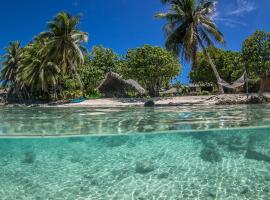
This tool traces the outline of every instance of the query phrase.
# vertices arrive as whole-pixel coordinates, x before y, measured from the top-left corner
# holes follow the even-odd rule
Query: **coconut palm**
[[[48,23],[48,31],[40,34],[39,38],[47,38],[48,42],[46,44],[44,48],[46,54],[44,62],[47,63],[49,62],[54,63],[60,68],[63,73],[70,72],[74,75],[80,85],[81,90],[83,90],[83,85],[79,75],[77,72],[77,66],[84,63],[84,53],[87,52],[86,48],[82,46],[82,42],[83,43],[88,41],[88,34],[79,30],[78,25],[80,21],[80,18],[76,16],[72,16],[66,12],[62,12],[55,16],[51,22]]]
[[[3,57],[4,60],[2,64],[3,67],[1,71],[1,75],[0,80],[4,81],[2,82],[3,86],[5,86],[9,85],[13,87],[15,87],[16,77],[16,72],[20,62],[22,49],[19,41],[13,41],[15,42],[10,42],[9,46],[5,48],[6,53]]]
[[[22,58],[21,62],[17,71],[17,82],[21,83],[21,85],[29,88],[33,92],[39,91],[46,92],[51,88],[55,88],[60,72],[59,67],[54,63],[50,61],[45,62],[46,58],[46,54],[42,48],[45,44],[45,42],[41,40],[35,40],[24,48],[23,58]]]
[[[182,56],[188,61],[192,61],[194,67],[196,64],[196,56],[199,49],[202,49],[208,59],[208,61],[211,66],[216,78],[218,83],[219,83],[221,79],[217,70],[208,52],[206,47],[213,46],[215,42],[223,44],[225,43],[223,35],[218,29],[213,20],[213,16],[215,11],[215,1],[213,0],[160,0],[164,3],[168,3],[170,6],[170,10],[165,13],[159,13],[155,16],[158,18],[165,19],[167,23],[164,28],[166,36],[166,48],[171,51],[178,55],[180,54]],[[223,88],[220,84],[218,84],[220,93],[224,93]]]

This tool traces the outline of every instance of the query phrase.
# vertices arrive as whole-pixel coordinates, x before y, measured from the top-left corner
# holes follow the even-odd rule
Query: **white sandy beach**
[[[247,97],[246,94],[226,94],[222,95],[200,96],[187,96],[175,97],[153,98],[155,102],[156,106],[167,106],[194,105],[210,105],[221,104],[225,102],[224,104],[242,104],[247,101]],[[73,103],[62,105],[59,106],[61,107],[113,107],[136,106],[143,106],[144,104],[148,99],[128,98],[103,98],[101,99],[95,99],[87,100],[83,102],[79,103]],[[264,96],[268,97],[269,99],[270,95],[270,94],[268,93],[264,94]],[[257,96],[258,95],[252,94],[250,94],[249,97],[253,96]]]

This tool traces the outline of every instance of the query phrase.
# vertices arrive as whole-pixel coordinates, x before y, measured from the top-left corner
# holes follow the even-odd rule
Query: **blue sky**
[[[50,20],[54,15],[61,11],[67,11],[73,14],[83,14],[82,20],[81,29],[88,32],[90,36],[90,41],[87,45],[89,49],[94,45],[102,44],[104,47],[113,48],[118,54],[124,54],[128,48],[132,48],[141,46],[145,44],[164,46],[164,39],[162,29],[164,22],[154,19],[153,15],[158,12],[167,9],[161,4],[159,0],[1,0],[0,13],[1,22],[0,41],[0,54],[4,53],[3,48],[7,45],[9,41],[20,40],[24,45],[40,32],[46,28],[46,22]],[[216,13],[213,17],[221,31],[224,33],[227,45],[223,48],[234,50],[240,50],[244,39],[258,29],[266,31],[270,31],[270,22],[269,18],[270,8],[270,0],[219,0]],[[188,64],[184,64],[184,69],[180,79],[183,82],[187,82],[189,69]]]

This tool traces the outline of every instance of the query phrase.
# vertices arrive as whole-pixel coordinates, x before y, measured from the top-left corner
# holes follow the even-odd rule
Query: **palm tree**
[[[3,56],[2,56],[4,60],[2,64],[3,66],[2,70],[1,71],[1,75],[0,80],[4,81],[2,82],[3,86],[5,86],[9,85],[13,87],[17,87],[15,86],[16,82],[16,73],[20,62],[22,49],[19,41],[13,41],[15,42],[10,42],[8,47],[5,48],[6,54]]]
[[[170,3],[170,8],[169,12],[163,13],[159,13],[154,17],[165,19],[167,23],[164,28],[166,36],[166,48],[171,51],[178,55],[180,54],[182,56],[188,61],[193,61],[193,66],[196,65],[196,55],[200,48],[202,49],[205,54],[218,82],[219,88],[220,93],[224,93],[223,87],[219,83],[221,79],[218,72],[216,67],[213,62],[207,50],[208,46],[213,46],[215,42],[223,44],[225,43],[223,35],[218,29],[213,20],[213,15],[215,11],[215,1],[213,0],[160,0],[164,3]]]
[[[78,25],[80,21],[80,18],[76,16],[72,16],[66,12],[62,12],[55,16],[51,22],[48,23],[48,31],[40,34],[39,38],[44,39],[45,37],[48,41],[45,46],[44,50],[46,54],[44,62],[47,63],[49,62],[54,63],[60,68],[62,72],[66,73],[68,71],[72,73],[75,77],[80,85],[81,90],[83,91],[83,84],[77,71],[77,66],[84,63],[84,55],[87,51],[85,47],[81,44],[88,41],[88,34],[79,30]]]
[[[45,41],[37,39],[29,44],[24,49],[23,57],[17,71],[17,75],[16,80],[23,86],[29,88],[33,93],[38,91],[43,92],[48,92],[49,88],[54,88],[57,84],[58,79],[60,72],[60,70],[56,64],[50,61],[45,63],[46,58],[46,54],[43,48],[41,48],[45,45]]]

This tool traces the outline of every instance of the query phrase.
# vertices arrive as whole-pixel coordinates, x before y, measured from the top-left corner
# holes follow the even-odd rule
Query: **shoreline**
[[[198,96],[187,96],[167,97],[145,98],[111,98],[89,99],[84,101],[80,103],[62,103],[61,101],[57,102],[48,103],[40,104],[31,104],[27,105],[23,104],[0,104],[0,106],[15,106],[38,107],[87,107],[98,108],[103,107],[107,108],[108,107],[129,107],[138,106],[143,107],[146,101],[153,100],[155,103],[155,107],[183,106],[195,106],[218,105],[230,105],[253,104],[258,104],[269,103],[270,97],[270,93],[264,93],[261,99],[258,94],[250,94],[248,99],[246,94],[224,94],[220,95]]]
[[[155,107],[182,106],[187,106],[220,105],[232,105],[256,103],[257,102],[252,102],[252,99],[259,99],[258,94],[250,94],[248,99],[246,94],[224,94],[222,95],[196,96],[189,96],[167,97],[163,97],[151,98],[155,103]],[[79,103],[71,103],[60,105],[55,105],[55,107],[123,107],[140,106],[144,106],[144,103],[151,99],[135,98],[102,98],[100,99],[92,99]],[[270,93],[266,93],[262,95],[267,99],[270,99]],[[268,103],[266,102],[260,102],[263,103]]]

